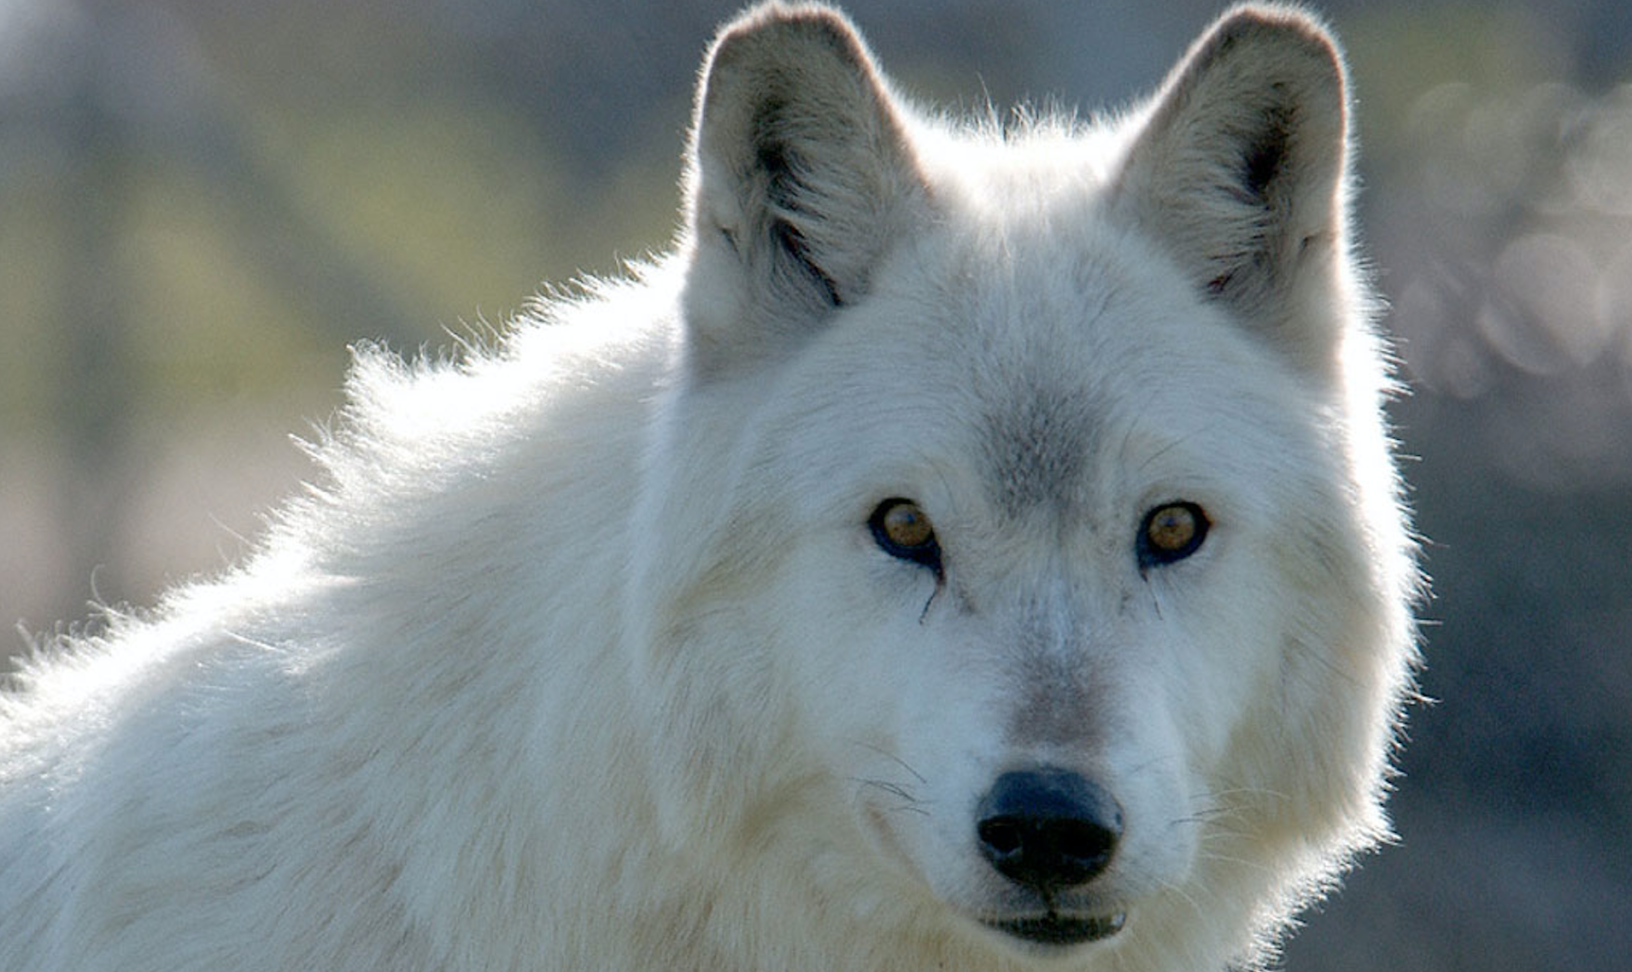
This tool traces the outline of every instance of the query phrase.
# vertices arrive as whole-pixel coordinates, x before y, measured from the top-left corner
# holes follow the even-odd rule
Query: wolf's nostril
[[[1013,881],[1046,892],[1085,883],[1107,868],[1123,829],[1120,807],[1104,788],[1076,773],[1055,769],[1010,772],[1000,776],[977,810],[977,835],[982,853],[995,869]]]
[[[1020,850],[1022,846],[1022,829],[1019,823],[1009,818],[995,818],[980,821],[977,832],[984,847],[999,854],[1008,855]]]
[[[1067,820],[1055,822],[1046,834],[1053,842],[1052,852],[1056,860],[1054,866],[1059,870],[1060,884],[1069,885],[1081,883],[1097,874],[1108,864],[1118,837],[1118,830],[1109,825],[1094,821]]]

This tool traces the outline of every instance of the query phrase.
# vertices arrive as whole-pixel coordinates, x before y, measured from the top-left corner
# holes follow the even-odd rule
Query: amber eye
[[[941,568],[941,554],[932,523],[926,513],[913,501],[901,498],[892,498],[884,501],[876,507],[869,520],[869,527],[878,546],[893,556],[932,568],[938,573]]]
[[[1137,540],[1137,551],[1141,568],[1168,564],[1188,557],[1202,545],[1210,524],[1203,510],[1195,503],[1183,501],[1164,504],[1152,509],[1145,515]]]

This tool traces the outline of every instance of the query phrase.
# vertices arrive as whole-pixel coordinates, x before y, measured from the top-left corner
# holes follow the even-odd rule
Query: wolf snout
[[[982,855],[1006,878],[1051,898],[1054,892],[1088,883],[1108,866],[1122,833],[1122,810],[1116,800],[1103,786],[1073,771],[1052,768],[1005,772],[998,778],[977,807],[976,834]]]

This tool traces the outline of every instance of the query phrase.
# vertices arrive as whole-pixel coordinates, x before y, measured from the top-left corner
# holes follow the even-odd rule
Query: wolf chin
[[[32,972],[180,970],[1190,970],[1264,963],[1291,916],[1388,831],[1381,804],[1400,708],[1410,688],[1416,567],[1380,405],[1391,388],[1349,225],[1349,109],[1343,59],[1322,25],[1290,7],[1238,7],[1205,31],[1148,103],[1093,124],[1055,116],[960,124],[913,110],[892,89],[850,23],[829,8],[770,3],[726,25],[708,52],[693,118],[682,232],[669,255],[544,302],[501,341],[451,360],[406,364],[378,349],[360,351],[336,428],[312,446],[324,481],[280,510],[253,555],[223,576],[173,590],[152,613],[114,612],[106,631],[37,647],[0,703],[0,968]]]

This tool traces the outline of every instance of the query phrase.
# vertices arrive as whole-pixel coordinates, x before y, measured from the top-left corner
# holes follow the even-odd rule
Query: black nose
[[[1043,769],[1009,772],[1000,776],[977,808],[977,834],[981,851],[997,870],[1011,880],[1045,893],[1082,884],[1101,873],[1109,863],[1122,831],[1122,811],[1112,796],[1101,786],[1076,773],[1058,769]]]

